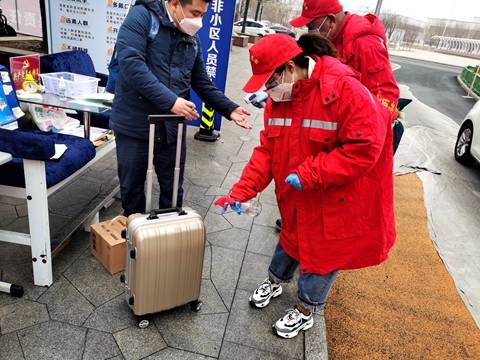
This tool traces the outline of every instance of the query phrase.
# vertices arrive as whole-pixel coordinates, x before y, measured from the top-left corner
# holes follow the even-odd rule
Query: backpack
[[[110,93],[114,94],[115,90],[116,80],[118,76],[119,70],[119,64],[117,56],[116,44],[113,51],[112,57],[108,66],[109,73],[105,90]],[[153,11],[146,6],[145,6],[149,12],[151,17],[150,28],[148,36],[148,42],[152,42],[158,33],[160,24],[157,15],[153,13]]]

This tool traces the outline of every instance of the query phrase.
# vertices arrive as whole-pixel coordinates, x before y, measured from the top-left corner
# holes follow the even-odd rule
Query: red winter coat
[[[273,103],[269,100],[265,112],[265,128],[260,134],[260,145],[256,147],[238,182],[232,188],[231,195],[234,199],[245,201],[254,197],[266,188],[273,178],[275,182],[276,195],[282,219],[280,242],[284,250],[300,263],[301,272],[326,274],[334,270],[359,268],[379,264],[385,260],[395,240],[395,231],[393,201],[393,182],[392,133],[389,114],[357,79],[355,73],[336,59],[326,56],[318,59],[311,79],[295,82],[292,102]],[[297,191],[283,181],[291,173],[298,173],[304,191]]]
[[[380,19],[372,14],[361,16],[347,13],[334,37],[333,41],[336,47],[340,58],[342,62],[348,65],[361,74],[361,82],[378,98],[382,105],[389,109],[394,120],[397,116],[397,107],[400,92],[391,67],[387,46],[387,41],[385,35],[385,29]]]

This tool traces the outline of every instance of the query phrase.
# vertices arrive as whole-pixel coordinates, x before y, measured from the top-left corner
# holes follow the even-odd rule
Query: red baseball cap
[[[284,34],[266,35],[250,48],[250,61],[253,74],[242,90],[248,93],[252,93],[258,91],[267,81],[273,74],[276,69],[303,52],[297,43],[296,40],[289,36]]]
[[[314,20],[329,14],[336,14],[342,12],[343,8],[339,1],[340,0],[304,0],[301,16],[294,19],[289,22],[292,26],[297,27],[302,27],[308,24]]]

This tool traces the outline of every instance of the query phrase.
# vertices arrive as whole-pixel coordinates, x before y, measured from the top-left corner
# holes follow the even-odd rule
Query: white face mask
[[[180,21],[177,20],[182,31],[187,34],[191,36],[193,36],[202,28],[203,24],[202,19],[201,17],[195,18],[187,18],[184,13],[182,6],[180,5],[181,10],[184,18]]]
[[[293,85],[295,82],[295,73],[293,73],[292,78],[292,82],[290,83],[285,83],[284,80],[285,72],[283,72],[282,75],[282,82],[278,85],[274,87],[267,90],[266,91],[271,98],[274,102],[284,102],[291,101],[292,97]]]
[[[320,31],[320,30],[323,26],[325,22],[327,19],[327,17],[326,17],[319,27],[315,29],[308,30],[308,33],[318,33],[322,35],[327,38],[329,38],[329,35],[331,31],[331,29],[329,29],[327,33],[324,36]]]

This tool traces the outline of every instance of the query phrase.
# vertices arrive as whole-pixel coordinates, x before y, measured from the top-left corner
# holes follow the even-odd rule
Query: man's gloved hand
[[[302,187],[299,176],[297,174],[293,173],[287,176],[285,180],[285,183],[288,184],[298,191],[302,191]]]
[[[241,203],[238,201],[229,196],[223,196],[214,203],[216,205],[222,207],[222,214],[227,210],[230,205],[230,208],[238,214],[241,215],[244,211],[241,207]]]

